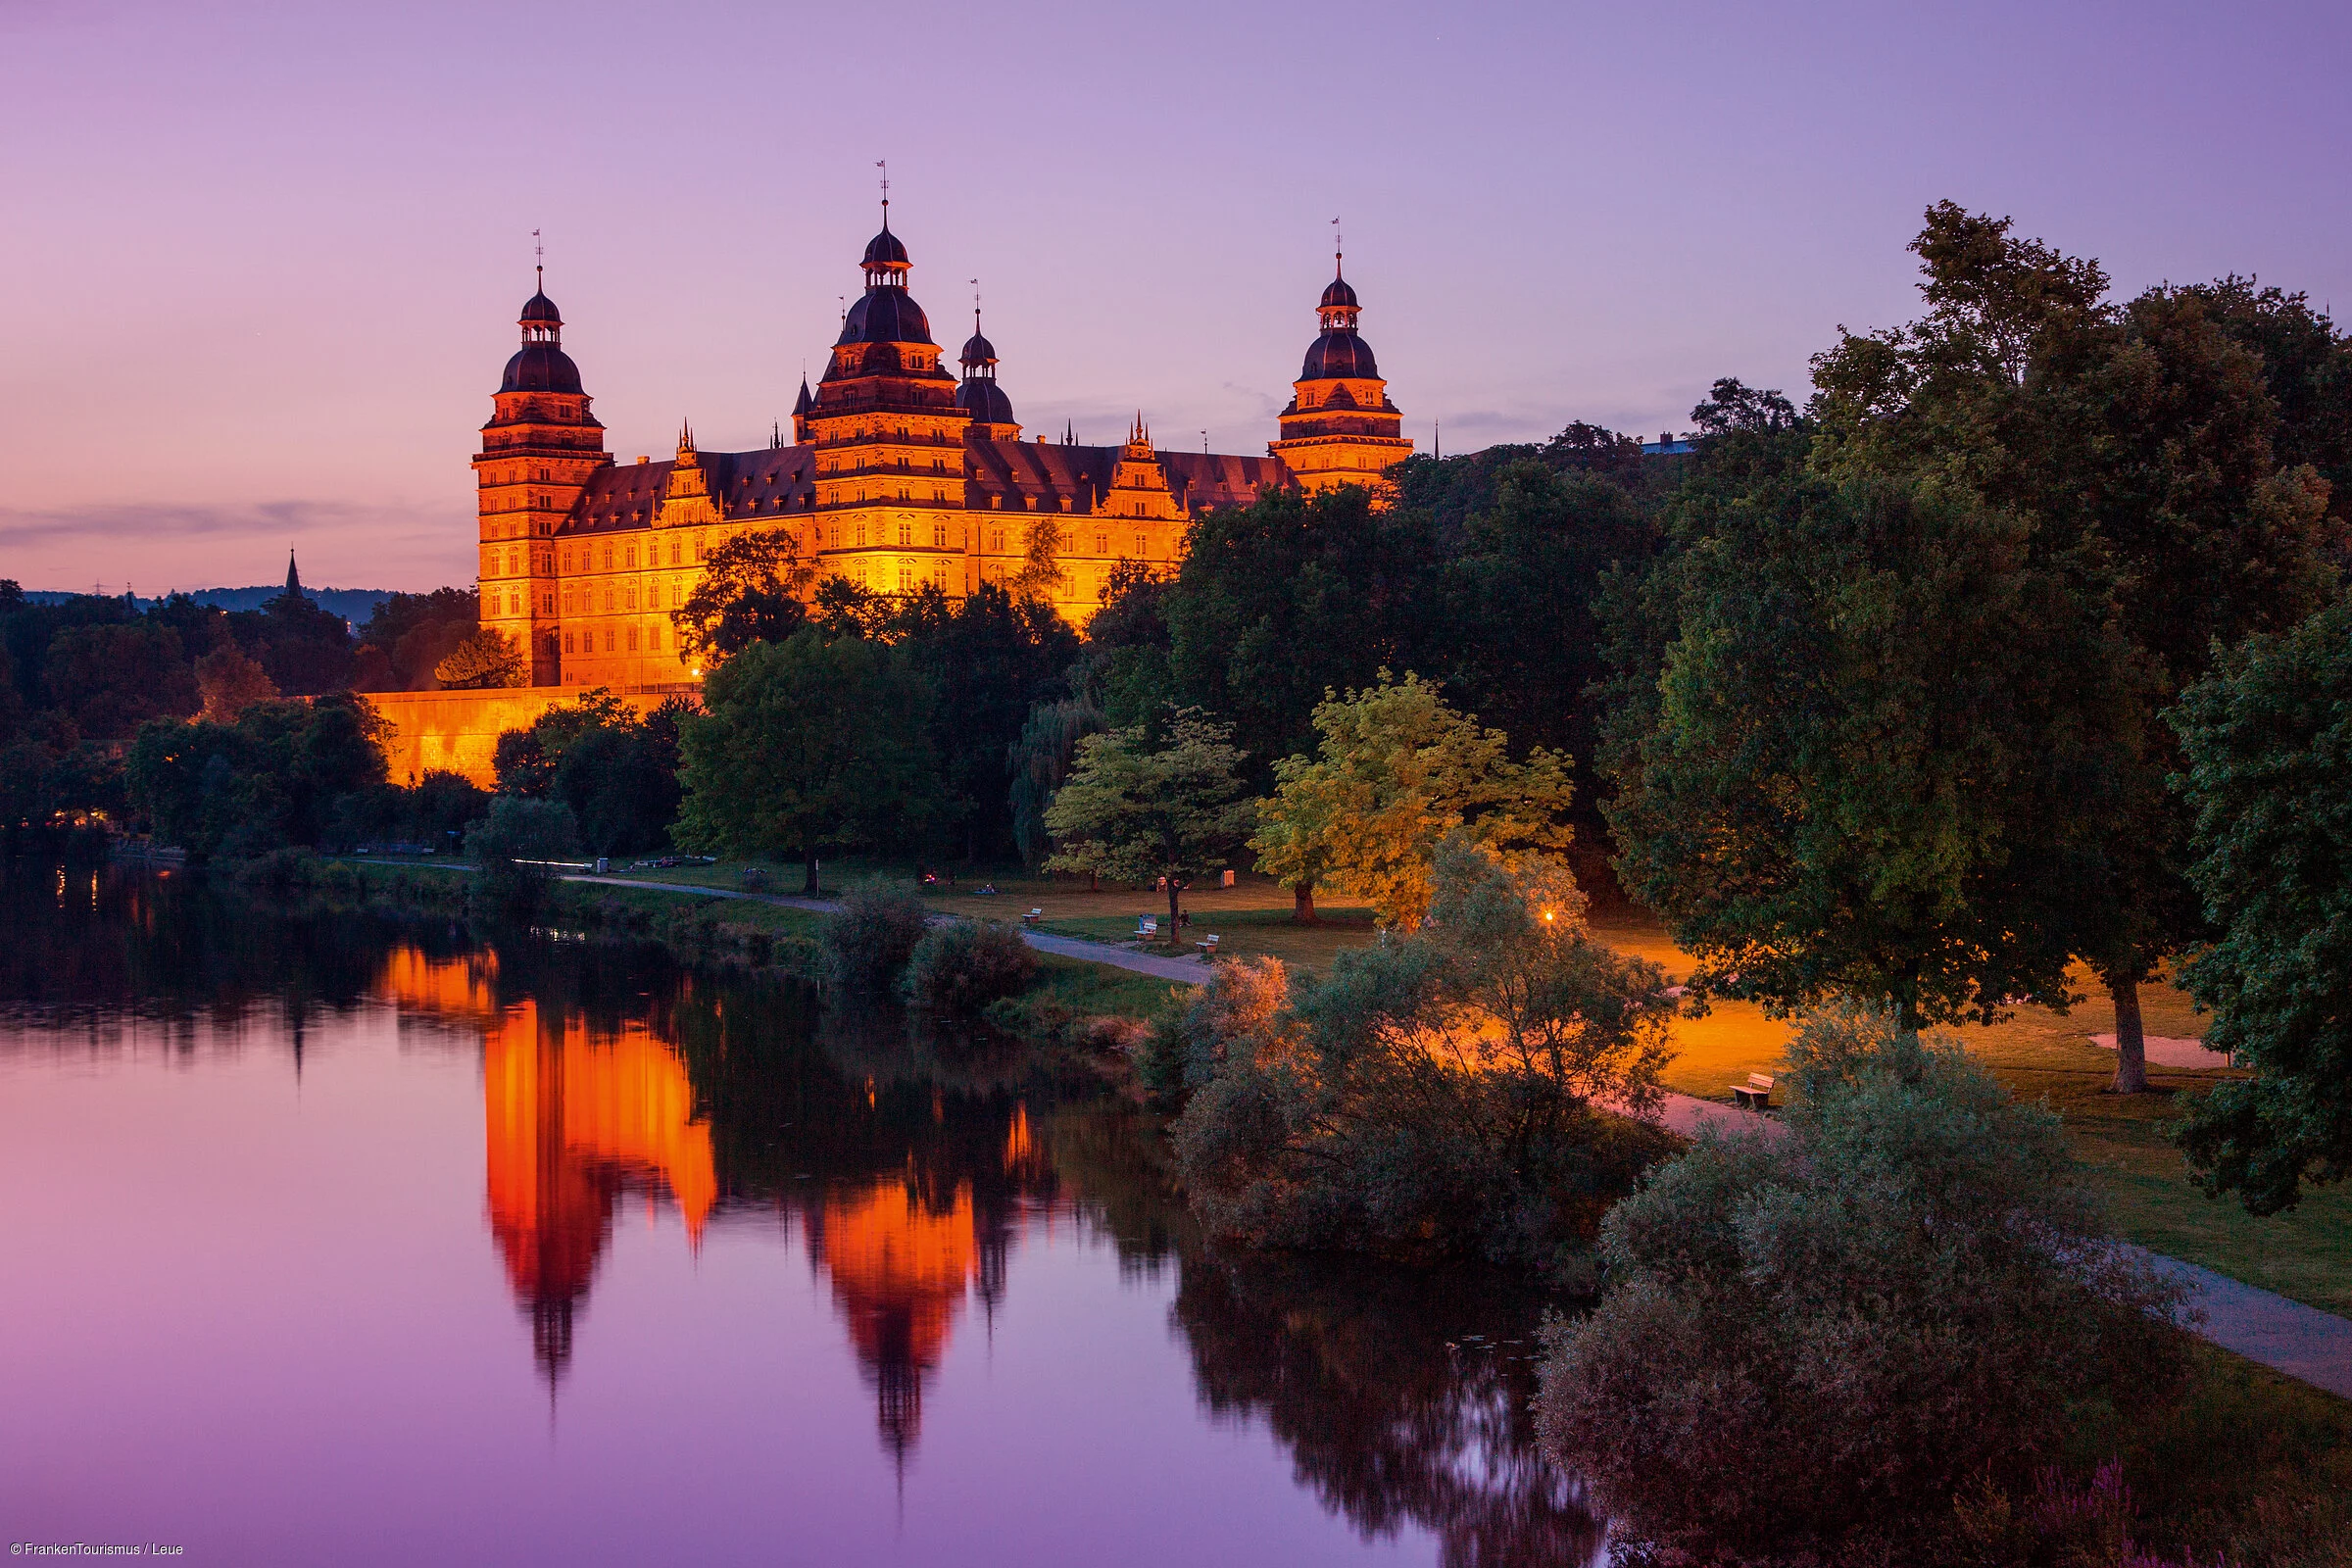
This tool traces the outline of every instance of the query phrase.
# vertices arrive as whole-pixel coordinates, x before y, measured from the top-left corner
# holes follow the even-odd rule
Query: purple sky
[[[1909,239],[1927,203],[1947,195],[2106,264],[2121,289],[2237,271],[2352,303],[2352,210],[2342,197],[2352,113],[2341,85],[2352,16],[2342,5],[492,5],[0,0],[0,573],[33,586],[187,587],[271,580],[294,544],[313,584],[420,588],[472,577],[472,450],[530,282],[530,229],[546,229],[551,292],[615,453],[665,455],[684,416],[710,450],[760,445],[828,343],[874,219],[874,159],[891,160],[895,220],[939,341],[960,343],[977,274],[1014,410],[1030,427],[1111,441],[1140,406],[1162,445],[1261,452],[1308,339],[1339,214],[1370,341],[1418,441],[1442,418],[1448,450],[1547,435],[1577,417],[1645,433],[1684,426],[1696,395],[1722,373],[1803,393],[1806,362],[1839,324],[1886,325],[1915,314]]]

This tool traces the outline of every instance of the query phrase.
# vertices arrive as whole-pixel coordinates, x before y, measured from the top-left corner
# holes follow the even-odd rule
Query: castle
[[[935,585],[955,598],[1015,579],[1082,625],[1099,605],[1107,574],[1121,562],[1169,564],[1183,552],[1186,520],[1216,507],[1247,503],[1268,488],[1378,487],[1383,471],[1413,452],[1358,325],[1358,298],[1339,268],[1317,306],[1321,323],[1265,457],[1197,454],[1156,449],[1140,415],[1123,445],[1102,447],[1024,436],[978,318],[952,374],[908,287],[908,252],[890,227],[886,198],[881,230],[864,250],[862,295],[849,308],[813,394],[803,376],[790,442],[739,453],[701,452],[684,430],[673,462],[615,465],[562,336],[564,319],[542,287],[522,307],[520,348],[507,364],[477,457],[481,619],[529,652],[529,684],[649,694],[698,685],[701,674],[680,653],[670,615],[693,590],[708,553],[746,529],[785,530],[815,582],[838,576],[887,594]]]

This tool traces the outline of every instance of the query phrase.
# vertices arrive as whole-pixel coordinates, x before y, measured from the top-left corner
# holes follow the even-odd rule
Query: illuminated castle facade
[[[862,257],[863,294],[849,310],[813,394],[803,378],[790,442],[743,453],[705,453],[682,431],[674,462],[615,465],[575,365],[562,347],[563,318],[542,289],[523,306],[520,349],[508,363],[478,457],[481,619],[529,651],[530,685],[658,690],[700,680],[679,653],[670,615],[693,590],[707,553],[746,529],[785,530],[817,582],[840,576],[881,593],[906,593],[929,583],[957,598],[987,583],[1024,583],[1080,624],[1094,613],[1110,570],[1126,560],[1164,566],[1182,553],[1188,519],[1279,487],[1314,492],[1350,484],[1376,490],[1386,469],[1413,452],[1357,323],[1357,295],[1338,274],[1318,303],[1321,326],[1264,457],[1161,451],[1139,416],[1123,445],[1100,447],[1024,436],[978,318],[952,373],[908,286],[908,252],[889,227],[886,202],[883,226]]]

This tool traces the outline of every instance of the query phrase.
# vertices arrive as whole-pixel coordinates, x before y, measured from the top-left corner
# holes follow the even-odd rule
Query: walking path
[[[2352,1399],[2352,1320],[2314,1308],[2200,1266],[2135,1248],[2160,1274],[2187,1290],[2187,1304],[2204,1316],[2191,1330],[2218,1347],[2336,1396]],[[1196,959],[1142,954],[1130,949],[1023,928],[1023,941],[1041,952],[1104,964],[1180,983],[1199,984],[1208,978],[1209,966]],[[1690,1138],[1708,1126],[1723,1130],[1779,1129],[1780,1123],[1759,1113],[1670,1092],[1664,1098],[1662,1122],[1670,1130]],[[567,881],[764,902],[822,913],[838,907],[837,901],[606,876],[573,875]]]

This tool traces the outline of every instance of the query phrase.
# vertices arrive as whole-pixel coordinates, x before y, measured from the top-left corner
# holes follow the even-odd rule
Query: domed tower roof
[[[866,270],[906,270],[910,265],[905,246],[888,228],[886,216],[883,228],[867,245],[860,266]]]
[[[976,371],[991,368],[1000,363],[993,345],[978,329],[977,312],[975,312],[975,331],[962,347],[958,362],[966,370]]]
[[[994,379],[974,375],[965,379],[958,384],[955,397],[956,406],[967,414],[973,422],[1006,425],[1018,424],[1006,395]]]
[[[1335,278],[1322,293],[1317,309],[1322,330],[1305,355],[1299,379],[1377,378],[1379,373],[1372,351],[1356,332],[1360,307],[1353,287],[1347,282],[1340,265],[1342,258],[1335,256]]]
[[[544,293],[542,269],[540,285],[523,306],[517,321],[521,331],[521,346],[506,365],[500,392],[546,392],[577,394],[583,391],[577,367],[561,348],[562,318],[556,304]]]

